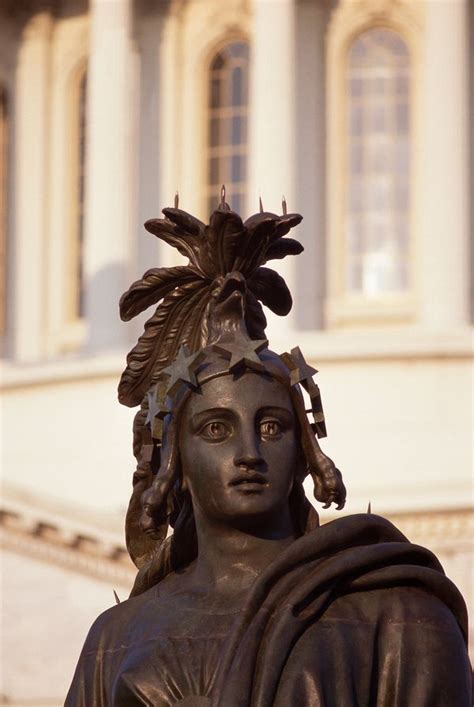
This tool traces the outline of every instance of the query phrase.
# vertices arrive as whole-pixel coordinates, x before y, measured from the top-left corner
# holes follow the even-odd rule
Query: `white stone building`
[[[224,181],[231,204],[245,216],[258,210],[259,194],[266,209],[279,212],[283,193],[290,209],[305,215],[296,235],[304,244],[306,253],[280,267],[294,295],[294,311],[285,321],[269,316],[271,346],[279,352],[298,344],[318,370],[329,431],[324,447],[342,469],[349,493],[345,513],[372,510],[391,517],[411,539],[432,548],[471,603],[472,541],[472,257],[468,237],[473,222],[472,149],[474,5],[467,0],[87,0],[2,0],[0,7],[0,297],[3,496],[1,505],[3,640],[1,704],[36,707],[61,705],[88,626],[96,615],[114,601],[112,589],[125,598],[134,574],[124,553],[121,526],[134,466],[131,448],[132,411],[118,405],[115,386],[142,324],[121,324],[118,315],[118,296],[149,267],[176,263],[176,255],[145,232],[141,224],[171,203],[178,189],[181,207],[205,220]]]

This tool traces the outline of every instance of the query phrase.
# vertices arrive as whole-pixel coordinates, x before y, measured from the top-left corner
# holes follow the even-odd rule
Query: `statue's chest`
[[[156,615],[154,620],[140,634],[134,633],[115,660],[111,703],[119,707],[132,707],[136,705],[156,705],[162,707],[178,704],[183,700],[210,695],[227,639],[236,615],[214,615],[191,611],[183,611],[173,615],[163,610]]]

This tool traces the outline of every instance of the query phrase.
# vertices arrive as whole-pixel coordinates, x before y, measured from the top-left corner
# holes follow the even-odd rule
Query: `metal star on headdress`
[[[318,395],[316,399],[311,399],[313,416],[316,433],[318,438],[322,438],[327,437],[327,430],[325,422],[324,413],[322,406],[321,397],[319,391],[319,387],[315,386],[318,390]]]
[[[232,341],[228,343],[220,342],[213,345],[213,349],[222,355],[226,358],[230,359],[228,369],[230,372],[234,372],[241,365],[260,371],[265,371],[265,366],[258,356],[259,352],[268,346],[268,340],[264,339],[258,340],[253,340],[241,332],[237,332]]]
[[[292,349],[290,354],[286,353],[282,354],[281,358],[290,370],[290,381],[292,386],[300,383],[308,393],[310,397],[316,433],[319,438],[328,436],[327,434],[321,397],[319,387],[314,381],[312,376],[318,373],[317,369],[310,366],[306,361],[298,346]]]
[[[301,383],[305,389],[309,392],[308,387],[308,382],[312,380],[312,376],[319,372],[314,368],[307,364],[299,347],[296,347],[292,349],[290,354],[286,353],[282,354],[281,358],[290,370],[290,379],[291,385],[295,385]]]
[[[163,370],[163,373],[169,377],[167,384],[165,396],[172,396],[176,391],[182,382],[187,384],[194,388],[198,387],[195,371],[205,356],[202,351],[191,354],[186,346],[182,345],[179,349],[178,354],[173,363]]]
[[[151,463],[151,462],[153,455],[154,448],[155,444],[143,444],[141,448],[140,459],[141,462]]]
[[[162,422],[165,416],[171,411],[166,408],[166,399],[162,401],[160,399],[160,392],[158,386],[148,392],[148,412],[145,424],[150,425],[152,437],[155,439],[162,439]]]

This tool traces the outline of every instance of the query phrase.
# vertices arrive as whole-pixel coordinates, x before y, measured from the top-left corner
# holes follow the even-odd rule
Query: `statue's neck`
[[[277,517],[271,523],[267,517],[261,524],[252,522],[247,529],[244,524],[230,525],[201,517],[199,511],[195,512],[199,551],[193,574],[194,583],[202,589],[229,595],[237,594],[249,588],[259,574],[289,545],[294,541],[295,537],[288,507],[279,512]]]

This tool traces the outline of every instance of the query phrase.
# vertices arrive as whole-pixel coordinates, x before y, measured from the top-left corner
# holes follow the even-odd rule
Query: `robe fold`
[[[464,601],[431,552],[410,543],[391,523],[380,517],[366,514],[344,517],[316,529],[296,540],[258,576],[241,610],[228,614],[190,613],[184,635],[169,621],[170,607],[160,595],[158,586],[101,614],[88,635],[66,702],[66,707],[167,707],[172,704],[220,707],[373,707],[471,707],[471,676],[466,647],[467,615]]]

